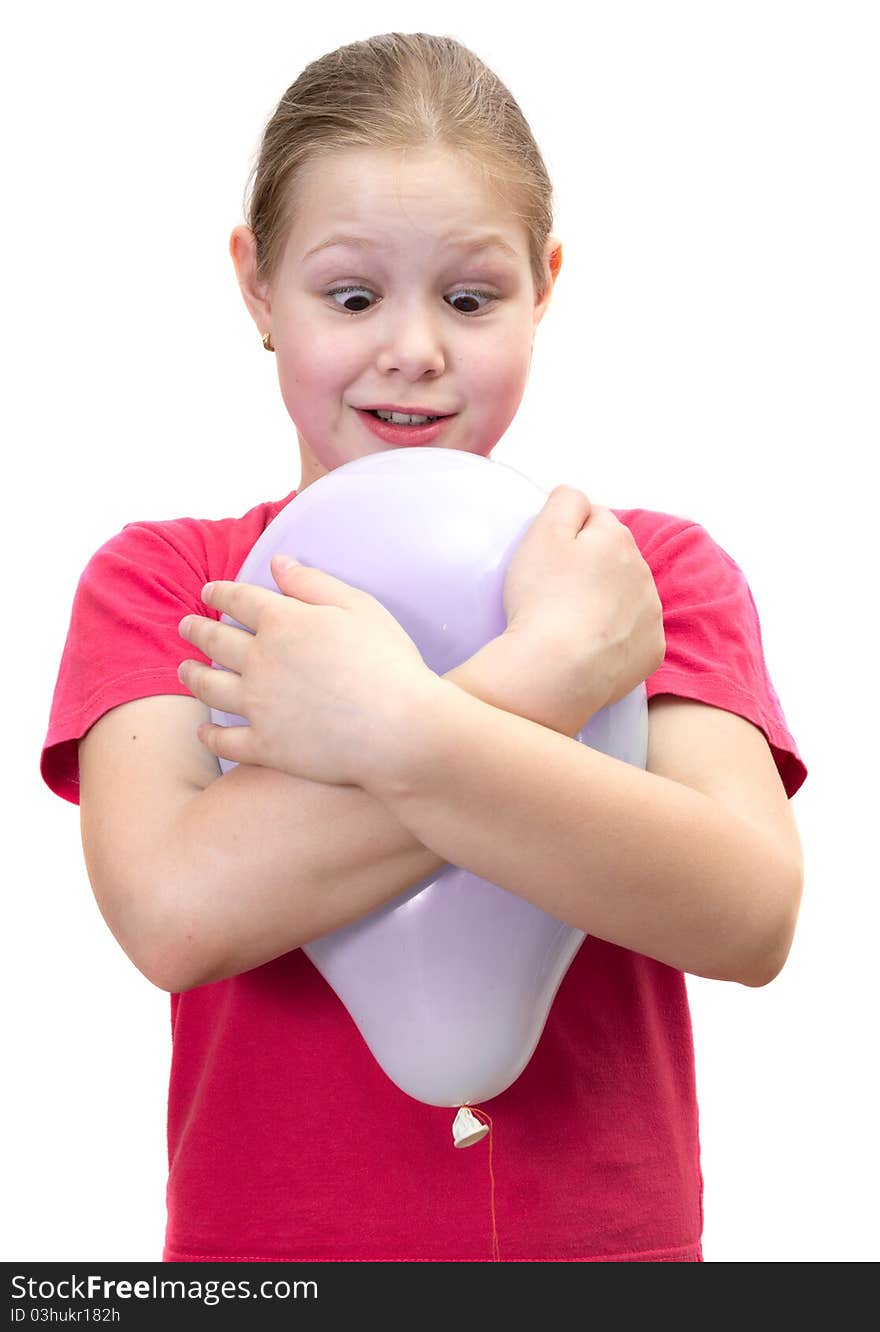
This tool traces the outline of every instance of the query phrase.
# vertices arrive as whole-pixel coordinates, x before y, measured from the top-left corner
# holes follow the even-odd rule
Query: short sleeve
[[[785,717],[765,662],[759,616],[750,588],[740,567],[699,523],[685,522],[656,545],[648,543],[641,550],[652,571],[663,608],[666,653],[662,665],[645,681],[648,699],[666,692],[706,703],[743,716],[763,731],[789,798],[799,789],[808,774]]]
[[[160,694],[191,695],[176,675],[180,664],[186,657],[211,663],[207,657],[179,636],[177,625],[186,613],[213,614],[199,599],[207,577],[205,550],[195,525],[131,523],[104,544],[88,561],[76,588],[40,763],[41,776],[53,792],[78,805],[79,799],[78,742],[94,722],[109,709],[133,699]]]

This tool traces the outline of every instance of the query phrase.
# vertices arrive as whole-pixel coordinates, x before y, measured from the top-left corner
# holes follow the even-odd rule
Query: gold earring
[[[263,345],[266,350],[271,352],[275,350],[271,340],[271,333],[268,332],[263,336],[262,341]]]

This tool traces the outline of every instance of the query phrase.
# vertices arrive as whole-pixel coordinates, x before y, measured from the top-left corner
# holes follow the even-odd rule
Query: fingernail
[[[297,564],[297,561],[283,554],[277,554],[275,558],[278,566],[281,570],[285,570]]]
[[[208,601],[215,585],[212,581],[203,586],[201,593],[201,598],[204,602]]]

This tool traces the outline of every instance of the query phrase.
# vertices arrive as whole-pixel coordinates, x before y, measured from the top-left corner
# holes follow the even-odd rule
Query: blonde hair
[[[342,46],[308,64],[285,92],[264,131],[256,163],[249,174],[244,201],[245,221],[256,237],[256,281],[272,283],[296,215],[298,182],[306,166],[336,150],[360,147],[401,150],[437,146],[461,156],[525,228],[536,299],[542,298],[551,280],[544,250],[553,224],[552,187],[542,156],[524,116],[508,88],[474,53],[450,36],[391,32]]]

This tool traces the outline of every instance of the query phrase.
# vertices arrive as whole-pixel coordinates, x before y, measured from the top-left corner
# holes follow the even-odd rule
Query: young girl
[[[246,219],[229,243],[243,297],[265,348],[275,355],[282,397],[298,434],[302,469],[298,489],[232,518],[128,523],[93,555],[77,587],[41,762],[50,789],[80,806],[85,861],[99,906],[116,939],[143,975],[171,994],[166,1260],[701,1261],[702,1191],[691,1030],[684,973],[761,987],[780,972],[794,936],[804,868],[789,801],[807,775],[765,667],[757,611],[742,571],[698,523],[646,508],[611,512],[565,484],[556,488],[515,552],[504,588],[508,630],[442,679],[428,670],[413,642],[377,600],[318,569],[272,563],[281,595],[234,581],[245,556],[278,512],[329,470],[396,444],[377,435],[377,410],[446,416],[433,445],[488,456],[516,413],[528,379],[533,341],[561,268],[561,242],[552,234],[551,185],[531,132],[510,92],[474,54],[447,36],[390,33],[348,45],[310,64],[283,96],[265,131]],[[588,933],[560,987],[535,1053],[517,1081],[489,1104],[494,1144],[492,1215],[485,1145],[453,1150],[449,1113],[400,1093],[376,1063],[352,1019],[300,946],[372,911],[448,863],[464,867]],[[650,705],[647,771],[571,741],[589,717],[645,680]],[[247,728],[207,725],[212,707],[248,718]],[[254,632],[218,623],[224,611]],[[221,776],[220,756],[240,765]]]

